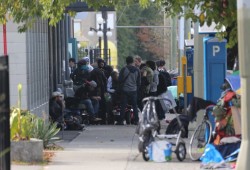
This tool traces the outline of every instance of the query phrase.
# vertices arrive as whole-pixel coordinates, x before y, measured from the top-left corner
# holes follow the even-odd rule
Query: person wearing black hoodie
[[[125,108],[128,102],[128,99],[131,103],[130,104],[132,105],[134,113],[134,123],[137,124],[139,119],[138,116],[137,97],[137,91],[139,86],[140,88],[141,81],[140,72],[138,68],[133,65],[134,61],[132,56],[128,56],[126,59],[127,66],[123,67],[120,72],[119,77],[119,81],[122,86],[121,106],[120,119],[117,124],[119,125],[123,125],[123,121],[125,116]]]

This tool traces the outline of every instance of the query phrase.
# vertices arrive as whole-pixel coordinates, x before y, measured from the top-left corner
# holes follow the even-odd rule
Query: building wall
[[[24,33],[18,33],[18,25],[10,21],[6,24],[7,36],[7,46],[9,58],[10,88],[10,107],[17,106],[18,92],[17,87],[20,82],[22,85],[21,108],[29,110],[33,113],[42,116],[45,112],[48,116],[49,110],[49,99],[53,91],[56,91],[59,86],[63,89],[63,83],[66,78],[67,80],[68,57],[69,59],[68,50],[68,41],[70,37],[70,30],[71,20],[69,16],[65,14],[65,18],[62,20],[54,27],[49,26],[47,20],[37,20],[30,29],[29,29]],[[0,27],[0,55],[4,54],[3,45],[3,30],[1,25]]]
[[[28,97],[27,101],[28,109],[35,113],[42,114],[40,113],[44,112],[48,113],[49,91],[49,60],[48,29],[48,24],[47,20],[38,20],[34,23],[33,27],[29,29],[26,33],[26,42],[27,56],[26,54],[27,60],[27,91]]]
[[[17,25],[12,22],[8,22],[6,25],[7,35],[7,53],[9,56],[9,71],[10,77],[9,75],[10,83],[10,105],[13,106],[17,106],[17,102],[18,94],[17,86],[20,82],[23,86],[22,95],[21,106],[26,109],[27,107],[27,77],[26,60],[27,62],[26,56],[27,52],[26,45],[26,33],[18,33],[17,29]],[[0,41],[0,53],[2,54],[4,53],[3,46],[3,35],[2,28],[1,26]]]
[[[17,87],[20,82],[22,84],[21,105],[21,109],[27,109],[40,116],[42,115],[42,111],[48,113],[48,109],[49,91],[47,90],[49,85],[48,64],[48,25],[47,21],[42,20],[38,20],[31,29],[24,33],[18,33],[18,25],[10,21],[6,24],[7,36],[7,52],[9,56],[9,62],[10,84],[10,103],[11,107],[17,106],[18,92]],[[1,26],[0,33],[0,54],[3,54],[3,32]]]

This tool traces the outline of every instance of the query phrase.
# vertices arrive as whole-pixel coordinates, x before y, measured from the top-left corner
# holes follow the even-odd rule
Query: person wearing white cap
[[[53,122],[58,122],[60,124],[61,128],[65,128],[65,123],[63,121],[63,113],[62,115],[63,111],[64,107],[65,107],[63,97],[62,99],[63,95],[63,94],[57,91],[56,91],[52,93],[52,96],[49,103],[49,114]]]
[[[84,57],[83,60],[85,60],[87,63],[88,69],[89,67],[88,71],[90,72],[94,69],[93,68],[90,64],[90,60],[89,57]]]

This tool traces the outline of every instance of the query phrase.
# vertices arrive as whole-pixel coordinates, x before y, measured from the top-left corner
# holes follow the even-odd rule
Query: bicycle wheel
[[[190,142],[189,153],[190,157],[193,161],[197,161],[201,157],[204,152],[204,151],[206,144],[210,142],[212,132],[211,123],[208,121],[204,121],[195,129],[194,133],[191,138]]]

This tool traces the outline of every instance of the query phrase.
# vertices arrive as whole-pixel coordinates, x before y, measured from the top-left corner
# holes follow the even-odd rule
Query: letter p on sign
[[[220,47],[216,45],[217,46],[213,46],[213,56],[215,56],[217,52],[218,53],[220,51]]]

